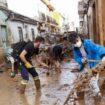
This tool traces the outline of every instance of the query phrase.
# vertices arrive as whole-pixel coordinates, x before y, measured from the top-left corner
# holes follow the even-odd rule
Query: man
[[[70,43],[68,43],[67,36],[65,34],[62,38],[62,40],[60,44],[59,44],[62,48],[62,54],[63,60],[64,60],[67,61],[65,60],[69,61],[70,59],[71,51],[72,53],[71,48],[72,48]]]
[[[46,45],[42,47],[42,51],[39,57],[40,61],[42,61],[48,65],[50,66],[48,67],[53,66],[54,67],[55,65],[55,69],[59,72],[60,72],[60,64],[61,60],[63,60],[65,52],[66,52],[68,45],[67,47],[68,43],[67,38],[65,35],[62,39],[62,43],[58,44],[55,44],[51,45],[48,43],[44,44]]]
[[[61,45],[57,44],[58,45],[55,44],[53,45],[45,46],[45,52],[47,53],[49,60],[49,66],[55,66],[55,69],[58,71],[56,72],[61,72],[60,69],[60,63],[62,59],[62,52],[63,50]]]
[[[31,61],[31,57],[35,54],[36,56],[38,54],[40,45],[44,43],[44,39],[42,37],[38,36],[38,38],[37,36],[34,42],[29,42],[23,49],[19,56],[20,62],[21,63],[20,66],[22,78],[23,78],[21,82],[21,87],[20,92],[23,93],[25,92],[25,89],[29,79],[29,77],[28,73],[30,73],[32,76],[33,77],[36,89],[36,90],[40,90],[41,86],[40,84],[40,80],[38,74],[33,66]],[[47,65],[43,64],[42,65],[47,67]],[[37,60],[38,62],[38,59]]]
[[[79,63],[80,67],[80,72],[82,73],[91,68],[95,66],[97,63],[93,62],[89,62],[87,65],[88,60],[101,60],[99,59],[105,60],[105,47],[99,45],[94,43],[92,40],[88,39],[81,39],[78,33],[74,32],[70,32],[69,34],[68,32],[68,40],[72,43],[73,47],[73,52],[75,61]],[[92,92],[94,97],[100,96],[101,94],[100,95],[100,91],[97,81],[98,81],[97,77],[98,79],[98,73],[97,75],[91,78],[90,82],[89,86],[90,84],[90,88]],[[91,104],[90,102],[89,105]]]

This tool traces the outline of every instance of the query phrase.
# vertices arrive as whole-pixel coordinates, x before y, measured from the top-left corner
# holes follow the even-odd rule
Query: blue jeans
[[[33,78],[38,77],[38,73],[36,72],[35,68],[32,68],[28,69],[23,65],[20,66],[21,73],[23,80],[27,80],[28,82],[29,78],[29,74],[27,73],[30,73],[31,74]]]

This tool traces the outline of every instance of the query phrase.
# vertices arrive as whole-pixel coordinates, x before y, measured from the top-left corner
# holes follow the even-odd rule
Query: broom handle
[[[88,60],[88,62],[101,62],[101,60]]]

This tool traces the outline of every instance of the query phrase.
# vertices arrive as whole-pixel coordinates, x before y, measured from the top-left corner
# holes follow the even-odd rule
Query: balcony
[[[84,0],[82,1],[86,4],[89,4],[87,3],[91,0]]]
[[[52,22],[51,23],[55,25],[58,25],[55,19],[52,18]]]
[[[47,16],[47,22],[54,25],[58,25],[56,22],[56,20],[49,16]]]
[[[46,17],[44,13],[40,12],[39,13],[39,19],[42,21],[46,21]]]
[[[50,23],[51,21],[51,17],[47,15],[47,22]]]
[[[78,14],[81,15],[86,13],[87,11],[87,5],[84,1],[80,1],[78,4]]]

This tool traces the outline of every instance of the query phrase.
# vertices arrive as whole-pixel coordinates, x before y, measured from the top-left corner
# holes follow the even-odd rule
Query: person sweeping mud
[[[64,57],[64,55],[68,47],[68,43],[67,38],[65,35],[62,39],[62,43],[50,45],[45,47],[45,49],[47,52],[47,54],[49,58],[50,64],[53,66],[55,66],[55,70],[59,73],[62,71],[60,69],[61,61],[63,61]]]
[[[55,71],[56,69],[58,73],[61,72],[60,69],[60,64],[62,60],[62,54],[63,50],[62,46],[58,44],[54,44],[54,45],[47,46],[45,47],[45,51],[46,51],[49,58],[49,61],[52,67],[53,66],[54,67],[55,65]]]
[[[80,71],[78,72],[82,73],[88,70],[89,69],[94,67],[97,63],[93,62],[89,62],[88,64],[88,60],[101,60],[101,58],[104,62],[105,58],[105,47],[99,45],[94,43],[92,40],[88,39],[81,39],[78,33],[74,32],[71,32],[67,34],[68,38],[68,42],[69,41],[72,43],[73,47],[73,52],[75,61],[80,65]],[[101,98],[100,87],[99,89],[98,83],[98,79],[99,75],[95,73],[94,72],[94,76],[90,79],[89,86],[89,91],[85,92],[85,97],[89,99],[87,99],[85,100],[85,104],[88,105],[94,105],[94,101],[92,102],[89,101],[91,96],[92,98],[93,96],[93,100],[95,100]]]
[[[36,90],[40,90],[41,86],[40,81],[38,74],[33,66],[31,61],[31,57],[35,54],[36,56],[38,54],[40,45],[44,43],[44,39],[42,37],[38,36],[38,38],[37,36],[34,42],[29,41],[31,42],[29,42],[25,45],[24,46],[22,49],[22,50],[18,57],[19,61],[21,74],[22,78],[20,90],[20,94],[21,92],[23,94],[25,91],[25,89],[29,79],[29,74],[28,74],[29,72],[32,76],[33,77],[36,89]],[[47,67],[47,65],[42,64],[42,65]]]

